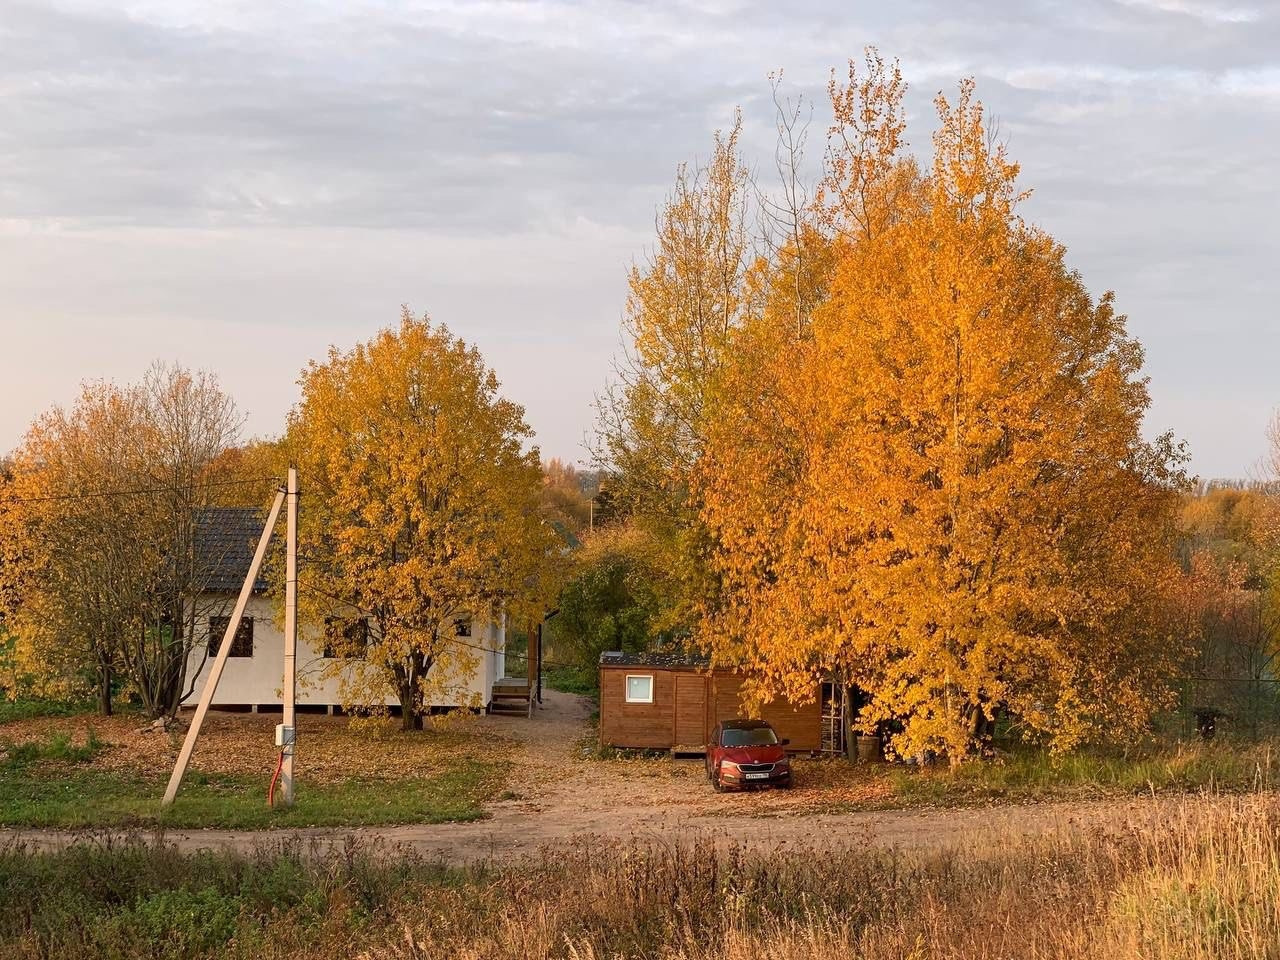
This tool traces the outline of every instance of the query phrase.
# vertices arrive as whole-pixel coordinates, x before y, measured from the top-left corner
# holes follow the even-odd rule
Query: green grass
[[[171,847],[134,843],[108,845],[88,844],[49,854],[32,854],[17,846],[0,849],[0,953],[7,957],[120,958],[258,957],[267,952],[274,956],[311,956],[316,947],[335,956],[347,954],[338,944],[351,937],[366,939],[408,894],[448,889],[466,881],[468,873],[406,856],[390,858],[357,848],[319,858],[294,843],[246,855],[209,852],[181,854]]]
[[[598,676],[596,672],[578,667],[557,667],[544,670],[544,683],[551,689],[562,692],[597,698],[599,693],[598,686]]]
[[[90,702],[71,702],[27,699],[9,700],[0,699],[0,725],[30,719],[45,717],[58,717],[73,716],[91,712],[96,708]]]
[[[1021,750],[995,761],[967,764],[956,769],[895,767],[888,769],[895,799],[905,804],[934,803],[941,805],[996,799],[1032,799],[1155,792],[1187,792],[1206,790],[1229,792],[1268,789],[1280,785],[1280,750],[1272,743],[1243,744],[1226,741],[1149,747],[1120,752],[1088,749],[1056,758],[1045,751]]]
[[[291,826],[351,826],[479,820],[486,816],[483,805],[500,783],[498,765],[467,761],[437,776],[390,781],[348,780],[331,784],[298,783],[293,807],[272,809],[266,805],[267,783],[261,778],[189,775],[172,807],[161,813],[159,803],[165,781],[89,770],[70,770],[59,776],[22,776],[0,773],[0,825],[50,827],[120,827],[157,826],[250,829]]]
[[[40,827],[118,827],[159,826],[251,829],[284,826],[349,826],[477,820],[486,816],[483,804],[502,789],[505,764],[467,759],[452,762],[440,774],[390,781],[355,778],[328,784],[298,783],[293,807],[270,809],[266,803],[267,781],[261,777],[188,775],[173,806],[162,812],[159,807],[166,780],[104,771],[87,766],[103,748],[91,732],[85,745],[73,746],[65,735],[56,735],[43,742],[0,745],[0,825]]]
[[[17,744],[0,739],[0,771],[25,771],[42,761],[49,761],[74,764],[90,762],[104,749],[103,744],[98,740],[94,731],[90,727],[85,744],[77,746],[72,744],[70,736],[65,733],[54,733],[43,741],[30,741]]]

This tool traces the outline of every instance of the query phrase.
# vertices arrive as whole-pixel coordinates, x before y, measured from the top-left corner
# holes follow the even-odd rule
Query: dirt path
[[[919,847],[1003,839],[1091,825],[1146,821],[1168,811],[1175,801],[1143,799],[1000,806],[966,809],[932,809],[831,812],[850,798],[822,778],[838,765],[814,763],[798,768],[796,789],[746,794],[715,794],[705,779],[701,760],[644,759],[600,761],[584,757],[591,703],[582,698],[550,691],[535,718],[488,717],[485,726],[519,741],[510,778],[512,798],[491,804],[491,819],[472,823],[351,828],[321,828],[260,831],[169,830],[164,838],[183,849],[228,848],[243,850],[292,838],[328,846],[356,839],[412,848],[424,855],[458,862],[515,856],[591,834],[617,839],[635,837],[672,841],[699,838],[740,841],[761,850],[819,841],[825,844]],[[87,836],[70,831],[3,830],[0,841],[17,839],[40,848],[56,848]],[[110,836],[99,829],[88,836]]]

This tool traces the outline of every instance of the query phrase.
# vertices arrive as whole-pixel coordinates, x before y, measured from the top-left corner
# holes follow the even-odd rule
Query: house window
[[[459,637],[471,637],[471,622],[467,619],[458,619],[454,621],[455,635]]]
[[[625,679],[625,702],[630,703],[653,703],[653,683],[654,679],[652,675],[627,675]]]
[[[325,619],[325,643],[323,653],[324,659],[364,659],[369,639],[369,631],[368,620],[364,618],[352,619],[330,617]]]
[[[244,615],[240,621],[231,643],[228,657],[252,658],[253,654],[253,618]],[[208,652],[210,656],[216,656],[223,638],[230,623],[230,618],[225,616],[210,616],[209,621]]]

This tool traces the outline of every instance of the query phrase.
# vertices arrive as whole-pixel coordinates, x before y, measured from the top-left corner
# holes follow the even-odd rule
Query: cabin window
[[[364,659],[369,639],[368,619],[364,618],[352,619],[330,617],[325,619],[325,643],[323,653],[324,659]]]
[[[251,658],[253,654],[253,618],[245,616],[241,618],[231,644],[227,657]],[[216,656],[223,638],[230,623],[230,618],[225,616],[210,616],[209,621],[208,652],[210,656]]]
[[[653,703],[653,685],[654,679],[652,675],[627,675],[625,679],[625,699],[627,703]]]

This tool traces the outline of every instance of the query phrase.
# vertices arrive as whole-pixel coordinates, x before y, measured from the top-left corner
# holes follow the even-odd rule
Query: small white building
[[[197,525],[196,554],[207,567],[206,591],[195,606],[196,641],[189,656],[187,686],[193,688],[187,706],[198,701],[258,541],[264,519],[254,510],[235,508],[214,508],[203,512]],[[283,660],[283,634],[273,602],[266,595],[267,581],[259,577],[235,637],[211,705],[227,708],[271,709],[282,704]],[[467,647],[465,659],[475,662],[469,676],[451,678],[446,701],[431,704],[438,708],[479,706],[488,709],[494,704],[494,690],[509,691],[514,681],[506,679],[506,626],[477,620],[460,620],[455,623],[456,642]],[[368,629],[348,610],[330,620],[323,631],[300,626],[297,649],[298,705],[333,709],[342,705],[342,675],[332,667],[340,657],[331,640],[335,633],[347,636],[341,645],[349,647],[353,626],[357,637]],[[387,706],[399,703],[388,687]],[[353,661],[345,670],[360,669],[359,661]]]

